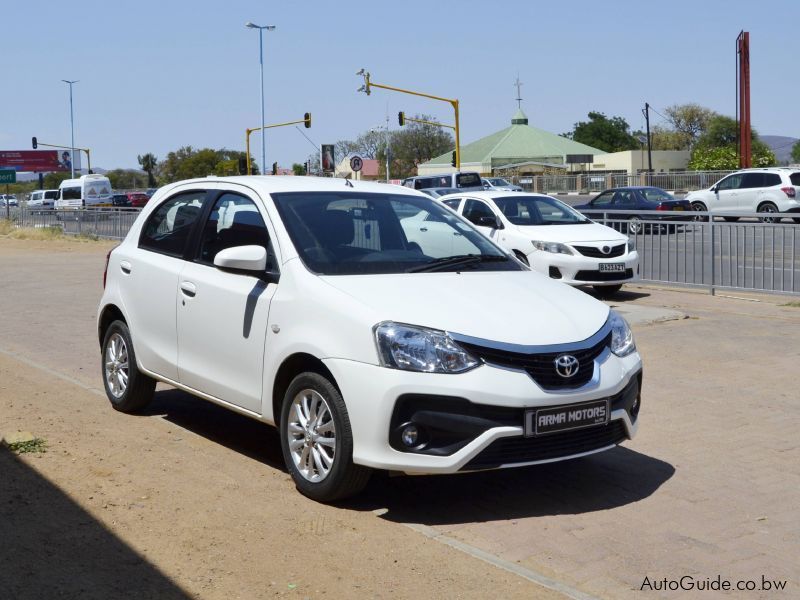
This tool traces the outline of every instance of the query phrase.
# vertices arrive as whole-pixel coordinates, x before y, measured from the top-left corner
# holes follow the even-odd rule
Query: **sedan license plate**
[[[684,207],[682,206],[677,206],[672,209],[672,210],[677,211],[683,211],[684,209]]]
[[[597,400],[562,406],[525,410],[525,422],[524,433],[526,437],[541,435],[563,431],[583,428],[608,423],[610,414],[608,399]]]
[[[599,272],[625,272],[625,267],[624,263],[599,263]]]

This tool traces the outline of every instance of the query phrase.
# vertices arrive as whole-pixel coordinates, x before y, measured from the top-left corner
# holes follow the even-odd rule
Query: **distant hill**
[[[784,136],[766,135],[760,135],[759,138],[772,149],[775,154],[779,164],[786,164],[791,162],[791,156],[790,156],[793,145],[798,141],[798,138]]]

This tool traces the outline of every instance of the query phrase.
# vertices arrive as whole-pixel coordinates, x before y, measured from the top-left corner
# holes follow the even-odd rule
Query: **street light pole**
[[[80,80],[61,80],[69,85],[70,109],[71,137],[71,152],[70,156],[71,176],[74,180],[74,152],[75,148],[74,137],[74,125],[73,102],[73,84],[78,82]]]
[[[248,21],[246,27],[259,30],[259,44],[260,66],[260,80],[261,102],[261,131],[262,135],[261,154],[261,169],[262,175],[266,170],[265,135],[265,116],[264,95],[263,38],[263,30],[272,31],[277,27],[273,25],[260,26]]]

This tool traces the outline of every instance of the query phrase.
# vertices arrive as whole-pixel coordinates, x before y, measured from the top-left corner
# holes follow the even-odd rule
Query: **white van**
[[[55,189],[53,190],[36,190],[31,193],[27,203],[27,207],[33,209],[53,209],[55,205],[55,202],[59,196],[59,190]]]
[[[59,186],[59,195],[55,205],[56,209],[71,209],[99,207],[112,207],[112,187],[109,179],[103,175],[91,174],[74,179],[64,180]]]

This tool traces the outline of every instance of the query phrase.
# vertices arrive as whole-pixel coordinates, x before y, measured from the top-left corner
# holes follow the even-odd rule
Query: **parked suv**
[[[97,321],[102,376],[110,405],[123,412],[139,411],[152,399],[157,379],[234,411],[277,426],[286,467],[301,493],[322,502],[355,494],[366,484],[372,468],[411,473],[447,473],[527,465],[582,456],[612,448],[636,433],[643,365],[626,321],[600,301],[529,270],[440,202],[413,190],[367,182],[322,178],[259,176],[199,179],[163,186],[141,212],[123,242],[109,253]],[[419,213],[436,226],[429,251],[408,239],[400,220]]]
[[[800,169],[792,168],[760,168],[738,171],[727,176],[716,183],[710,189],[691,192],[686,196],[686,200],[690,201],[694,210],[715,213],[724,213],[724,218],[729,221],[738,221],[737,213],[764,213],[763,222],[780,222],[780,217],[769,216],[775,213],[783,212],[800,213]],[[795,223],[800,223],[800,217],[793,219]]]
[[[416,176],[407,178],[402,181],[402,185],[414,189],[439,188],[457,188],[461,190],[480,190],[484,189],[482,180],[478,173],[470,172],[456,172],[447,174]]]
[[[59,190],[55,189],[49,190],[36,190],[31,193],[26,205],[29,209],[53,209],[55,201],[57,200],[59,194]]]

